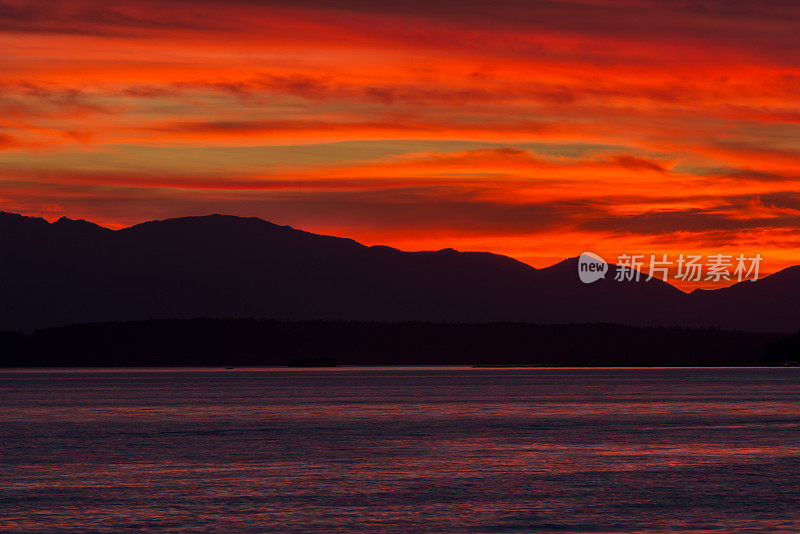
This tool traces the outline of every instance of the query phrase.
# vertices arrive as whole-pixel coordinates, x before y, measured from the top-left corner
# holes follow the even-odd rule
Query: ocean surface
[[[272,532],[323,533],[353,532],[620,533],[800,533],[800,368],[606,369],[335,368],[325,369],[69,370],[0,372],[0,532]]]

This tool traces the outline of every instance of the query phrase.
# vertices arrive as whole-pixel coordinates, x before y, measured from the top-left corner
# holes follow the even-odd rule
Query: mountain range
[[[522,322],[546,324],[611,323],[640,326],[704,327],[762,332],[796,332],[800,326],[800,266],[791,267],[754,282],[746,281],[724,288],[686,293],[661,280],[616,282],[609,277],[590,284],[579,282],[576,257],[539,269],[502,255],[451,250],[407,252],[384,246],[366,246],[350,239],[315,234],[253,218],[214,215],[147,222],[115,231],[81,219],[62,218],[51,223],[44,219],[0,212],[0,330],[25,330],[76,323],[205,317],[262,318],[289,320],[423,321],[434,322]]]

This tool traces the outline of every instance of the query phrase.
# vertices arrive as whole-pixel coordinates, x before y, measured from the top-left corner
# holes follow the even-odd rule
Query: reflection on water
[[[653,532],[800,532],[800,369],[447,369],[205,370],[0,371],[0,531],[7,532],[470,532],[553,532],[590,533]]]

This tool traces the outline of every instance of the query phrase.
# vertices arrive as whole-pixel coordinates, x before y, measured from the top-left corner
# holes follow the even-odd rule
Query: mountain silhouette
[[[744,282],[724,289],[685,293],[662,281],[617,282],[607,278],[587,285],[578,281],[576,257],[540,270],[505,256],[480,252],[460,252],[450,249],[421,252],[406,252],[384,246],[365,246],[351,239],[319,235],[253,218],[215,215],[153,221],[114,231],[86,221],[63,218],[50,224],[45,219],[0,212],[0,246],[4,259],[0,265],[0,330],[30,329],[78,323],[204,317],[382,321],[582,323],[598,322],[645,326],[715,327],[770,332],[795,332],[800,326],[800,309],[793,300],[800,287],[800,267],[793,267],[754,282]]]

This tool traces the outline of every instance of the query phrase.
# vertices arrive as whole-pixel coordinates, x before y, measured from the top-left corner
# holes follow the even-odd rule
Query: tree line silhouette
[[[800,336],[704,329],[637,327],[609,324],[546,325],[522,323],[468,323],[305,321],[200,318],[185,320],[155,320],[84,324],[36,330],[30,333],[0,332],[0,367],[82,366],[266,366],[361,365],[546,365],[569,366],[713,366],[772,365],[800,359]]]

